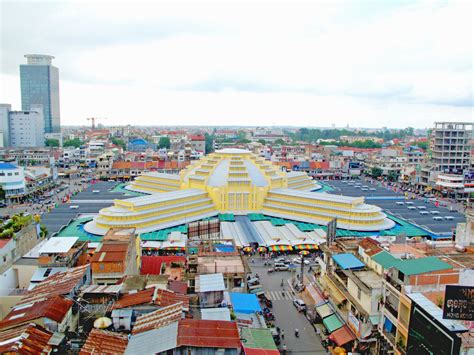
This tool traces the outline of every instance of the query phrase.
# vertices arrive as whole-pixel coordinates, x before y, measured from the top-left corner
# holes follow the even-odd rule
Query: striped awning
[[[272,245],[274,246],[269,246],[269,249],[272,251],[291,251],[293,250],[292,246],[286,245]]]
[[[293,247],[297,250],[314,250],[318,249],[318,246],[313,244],[298,244],[300,245],[296,245]]]
[[[183,250],[186,248],[184,247],[172,246],[174,247],[166,247],[162,249],[167,250],[171,250],[178,251]]]

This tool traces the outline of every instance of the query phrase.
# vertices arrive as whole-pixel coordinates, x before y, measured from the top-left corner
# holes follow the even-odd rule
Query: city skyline
[[[472,120],[472,5],[466,2],[438,2],[424,3],[399,1],[388,4],[339,2],[330,5],[324,2],[299,4],[200,4],[188,5],[164,2],[114,5],[112,13],[108,2],[80,4],[76,2],[2,2],[1,29],[4,38],[2,49],[0,102],[11,104],[14,109],[21,109],[19,68],[26,53],[37,53],[55,56],[55,64],[61,71],[61,117],[63,125],[88,125],[87,117],[109,117],[103,124],[178,125],[302,126],[371,127],[401,128],[408,126],[419,128],[431,127],[433,121],[468,121]],[[81,22],[79,18],[88,18],[87,27]],[[22,21],[31,24],[25,29]]]

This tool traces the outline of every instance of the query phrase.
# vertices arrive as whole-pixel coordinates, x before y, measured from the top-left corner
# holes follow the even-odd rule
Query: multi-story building
[[[31,110],[23,111],[12,111],[10,104],[0,104],[0,129],[2,133],[3,142],[2,146],[7,147],[14,147],[18,148],[27,147],[41,147],[45,145],[44,125],[43,110],[41,105],[31,105]]]
[[[1,147],[9,147],[10,145],[9,134],[9,117],[11,109],[11,105],[9,104],[0,104],[0,129],[1,133],[2,141]]]
[[[59,153],[55,151],[50,148],[26,148],[24,149],[4,149],[0,150],[0,160],[9,161],[15,160],[17,164],[22,166],[29,165],[54,166],[57,158],[59,158]]]
[[[431,151],[431,155],[426,164],[417,171],[418,177],[418,183],[423,186],[427,186],[434,187],[441,194],[446,197],[454,198],[458,200],[464,199],[468,196],[464,188],[464,174],[468,172],[471,164],[471,145],[473,124],[465,122],[436,122],[431,135],[430,147]]]
[[[59,78],[58,69],[51,64],[53,56],[33,54],[26,54],[27,64],[20,65],[21,94],[22,106],[22,110],[27,111],[32,109],[32,105],[43,105],[44,128],[46,133],[60,132],[60,115],[59,92]]]
[[[30,147],[42,147],[45,145],[44,130],[44,120],[41,106],[37,106],[31,105],[32,109],[29,111],[11,111],[9,117],[9,127],[10,145],[15,148]]]
[[[25,193],[26,188],[25,183],[24,171],[23,167],[20,167],[10,163],[6,163],[0,162],[0,185],[5,192],[5,199],[9,201],[19,200]]]
[[[101,243],[97,248],[91,261],[92,276],[94,284],[104,285],[111,284],[115,284],[125,276],[138,275],[138,265],[140,265],[140,254],[141,256],[139,237],[138,239],[134,228],[128,229],[110,229],[103,238]]]
[[[461,122],[436,122],[432,133],[431,142],[431,157],[430,162],[433,170],[440,173],[462,174],[464,170],[469,168],[471,153],[470,141],[472,138],[472,133],[473,123]]]

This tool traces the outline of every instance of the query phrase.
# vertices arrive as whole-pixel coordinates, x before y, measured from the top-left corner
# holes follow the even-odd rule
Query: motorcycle
[[[299,333],[298,329],[295,329],[295,337],[299,338],[297,337],[299,337]]]

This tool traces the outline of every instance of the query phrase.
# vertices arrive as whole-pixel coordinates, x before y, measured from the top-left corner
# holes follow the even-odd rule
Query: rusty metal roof
[[[185,319],[178,322],[178,346],[204,347],[209,348],[234,348],[239,349],[241,345],[239,334],[236,322],[208,320]]]
[[[0,332],[0,354],[9,353],[19,353],[27,355],[30,354],[48,354],[52,351],[52,347],[48,343],[53,334],[38,324],[32,323],[27,324]]]
[[[20,305],[16,305],[6,316],[0,323],[0,329],[8,329],[13,327],[19,325],[42,318],[47,318],[57,322],[61,322],[71,307],[72,307],[73,301],[65,299],[61,296],[55,296],[45,300],[28,303],[24,303]]]
[[[149,330],[163,327],[171,323],[176,322],[182,319],[183,310],[183,305],[181,302],[168,306],[164,307],[155,311],[143,315],[138,317],[136,321],[132,330],[132,334],[142,333]]]
[[[113,332],[96,329],[92,329],[92,331],[90,332],[86,342],[83,346],[79,354],[80,355],[84,355],[93,354],[97,355],[116,354],[124,354],[126,348],[128,344],[128,338],[126,334],[122,334]]]
[[[190,296],[181,294],[175,293],[171,291],[160,289],[159,290],[158,288],[156,297],[154,302],[160,306],[168,306],[176,303],[181,302],[183,303],[183,307],[185,310],[189,310],[189,297]]]
[[[130,292],[120,297],[118,301],[114,303],[113,309],[117,309],[149,303],[149,304],[153,303],[155,295],[155,286],[150,288],[136,292]]]
[[[57,273],[47,278],[41,282],[34,288],[26,293],[19,304],[23,304],[50,298],[57,295],[68,295],[76,287],[81,284],[83,277],[89,270],[89,264],[73,268],[66,271]]]

